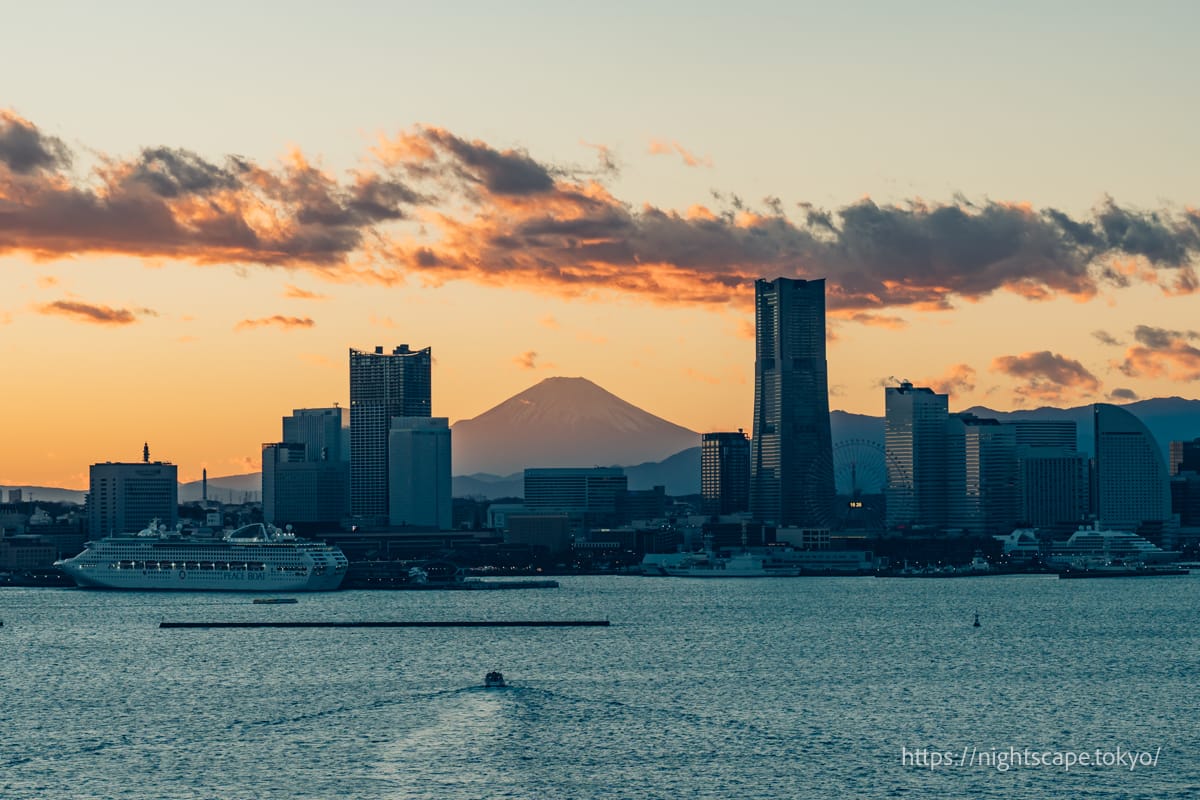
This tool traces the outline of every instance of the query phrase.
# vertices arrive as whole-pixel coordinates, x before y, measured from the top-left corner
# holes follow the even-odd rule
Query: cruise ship
[[[74,579],[79,587],[136,590],[217,591],[330,591],[338,589],[346,573],[348,560],[336,546],[300,539],[286,532],[257,523],[211,537],[184,534],[181,530],[169,531],[155,521],[139,533],[113,536],[86,543],[84,551],[72,558],[55,562],[55,566]]]

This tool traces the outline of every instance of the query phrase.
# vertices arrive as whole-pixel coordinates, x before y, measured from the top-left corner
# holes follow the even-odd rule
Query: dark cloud
[[[1200,245],[1195,227],[1187,225],[1156,212],[1137,212],[1120,208],[1110,198],[1105,201],[1097,216],[1097,225],[1102,233],[1101,246],[1129,254],[1143,256],[1152,262],[1178,267],[1188,262]]]
[[[372,150],[379,162],[338,177],[294,152],[282,164],[266,166],[236,155],[215,161],[176,147],[148,147],[129,161],[102,155],[94,173],[76,182],[53,170],[70,160],[65,146],[9,112],[0,120],[0,254],[17,249],[43,258],[98,253],[186,259],[199,263],[305,267],[342,279],[395,283],[416,272],[431,281],[463,279],[573,296],[618,292],[670,304],[746,304],[757,277],[826,277],[829,309],[864,324],[900,324],[886,309],[936,310],[1003,291],[1038,300],[1064,295],[1083,298],[1136,281],[1150,281],[1173,293],[1200,290],[1193,262],[1200,251],[1200,214],[1190,211],[1143,211],[1126,208],[1106,198],[1090,216],[957,196],[947,203],[877,203],[869,199],[829,209],[766,197],[758,211],[735,195],[716,194],[716,207],[694,206],[684,212],[628,203],[614,197],[596,173],[548,165],[517,149],[502,150],[434,127],[415,127]],[[412,219],[416,234],[401,236],[391,226]]]
[[[23,169],[0,170],[0,253],[19,249],[44,258],[92,252],[187,259],[200,263],[227,263],[316,267],[322,270],[344,268],[378,224],[404,218],[404,206],[425,200],[399,176],[388,171],[355,173],[342,182],[295,154],[279,166],[266,167],[233,155],[218,164],[189,151],[167,147],[145,148],[131,161],[102,155],[89,181],[73,182],[35,167],[64,163],[70,154],[8,147],[3,157]],[[22,141],[32,127],[10,114],[0,118],[0,142]]]
[[[9,111],[0,108],[0,163],[17,174],[26,175],[40,170],[53,171],[61,167],[69,166],[71,161],[69,150],[60,139],[43,134],[36,126]]]
[[[1092,332],[1092,336],[1097,340],[1103,344],[1111,346],[1119,346],[1120,342],[1107,332],[1103,330],[1097,330]]]
[[[145,149],[128,174],[129,180],[143,183],[160,196],[166,198],[176,198],[186,194],[202,196],[219,189],[237,189],[240,181],[231,170],[211,164],[196,154],[184,150],[159,147]],[[243,163],[231,159],[229,163],[239,165]]]
[[[1100,389],[1101,383],[1081,362],[1049,351],[1040,351],[994,358],[991,365],[991,371],[1005,374],[1021,382],[1014,391],[1018,397],[1047,401],[1059,400],[1077,395],[1094,393]]]
[[[1137,341],[1146,347],[1152,349],[1168,349],[1176,342],[1180,340],[1192,340],[1200,337],[1200,333],[1193,331],[1176,331],[1144,325],[1140,325],[1135,328],[1134,336]]]
[[[451,162],[457,174],[472,182],[482,184],[491,193],[497,195],[527,195],[547,192],[554,188],[554,179],[549,169],[531,158],[528,154],[514,150],[499,151],[480,141],[469,142],[443,129],[437,128],[421,128],[421,135],[432,145],[447,152],[453,157]]]
[[[107,325],[128,325],[137,321],[137,317],[134,312],[126,309],[116,309],[106,306],[75,301],[61,300],[37,307],[39,313],[45,314],[66,316],[75,320],[94,324]],[[139,314],[157,316],[155,312],[148,309],[138,309]]]
[[[1135,401],[1139,399],[1138,395],[1134,390],[1126,388],[1116,388],[1111,391],[1107,397],[1111,400],[1118,400]]]

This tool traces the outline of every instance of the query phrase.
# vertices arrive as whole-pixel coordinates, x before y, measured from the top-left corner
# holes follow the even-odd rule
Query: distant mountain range
[[[643,411],[583,378],[549,378],[474,418],[458,422],[453,428],[454,496],[513,497],[523,496],[523,468],[537,466],[624,466],[631,489],[648,489],[662,484],[673,497],[700,492],[700,434]],[[869,492],[879,487],[883,475],[884,418],[833,410],[831,417],[835,472],[841,491],[854,484]],[[1200,401],[1173,397],[1140,401],[1122,406],[1145,423],[1166,455],[1170,442],[1200,438]],[[1063,409],[1051,407],[1005,412],[978,406],[966,410],[981,417],[1009,420],[1071,420],[1077,424],[1079,450],[1091,453],[1094,447],[1091,404]],[[209,478],[209,497],[226,503],[261,498],[260,473]],[[20,487],[26,499],[82,503],[85,492],[27,485]],[[180,485],[180,501],[201,499],[199,481]]]

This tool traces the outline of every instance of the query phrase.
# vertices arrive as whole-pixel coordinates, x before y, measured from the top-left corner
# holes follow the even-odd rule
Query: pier
[[[229,621],[213,622],[160,622],[160,629],[255,628],[487,628],[510,627],[606,627],[610,624],[608,620],[507,620],[503,621],[481,620],[463,620],[427,621],[258,621],[236,622]]]

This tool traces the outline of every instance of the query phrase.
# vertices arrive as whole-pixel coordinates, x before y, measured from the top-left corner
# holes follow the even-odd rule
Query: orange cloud
[[[116,309],[102,305],[98,305],[75,301],[62,300],[38,306],[36,310],[40,313],[50,315],[61,315],[75,320],[93,324],[108,325],[127,325],[138,321],[135,313],[127,309]]]
[[[721,378],[707,374],[692,368],[687,368],[682,371],[684,376],[694,381],[701,382],[713,385],[717,385],[721,383]]]
[[[1200,379],[1200,349],[1188,342],[1200,340],[1200,332],[1170,330],[1143,325],[1136,328],[1134,334],[1138,344],[1127,349],[1124,360],[1113,364],[1122,372],[1131,377],[1167,377],[1172,380],[1189,382]]]
[[[243,320],[237,323],[234,329],[238,331],[270,326],[279,327],[287,330],[301,328],[311,328],[315,326],[315,322],[310,318],[288,317],[280,315],[275,315],[270,317]]]
[[[549,362],[545,363],[538,363],[539,355],[536,351],[529,350],[517,356],[512,359],[513,363],[524,369],[532,370],[537,369],[554,369],[557,365]]]
[[[328,299],[328,295],[321,294],[306,290],[290,284],[285,286],[284,297],[288,299],[317,300],[324,300]]]
[[[832,319],[844,320],[870,326],[881,327],[889,329],[901,329],[908,326],[908,322],[899,316],[884,315],[861,311],[845,309],[831,311],[828,316]]]
[[[690,152],[676,141],[666,142],[661,140],[651,139],[647,152],[652,155],[665,155],[678,154],[682,159],[685,165],[689,167],[713,167],[711,157],[699,157]]]
[[[938,393],[951,395],[972,393],[976,387],[976,370],[965,363],[960,363],[950,367],[938,378],[927,378],[917,382],[917,385],[926,386]]]

